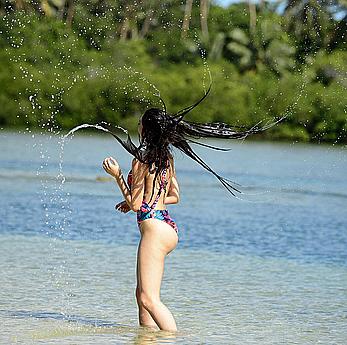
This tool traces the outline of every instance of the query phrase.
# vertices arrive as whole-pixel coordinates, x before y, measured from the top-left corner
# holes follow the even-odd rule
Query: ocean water
[[[242,185],[243,194],[230,195],[214,177],[179,152],[175,152],[177,175],[181,190],[181,203],[168,207],[180,230],[180,241],[177,247],[166,259],[161,295],[163,301],[173,313],[179,330],[177,334],[150,331],[138,326],[137,309],[135,297],[136,277],[136,252],[140,236],[134,215],[115,212],[114,205],[122,199],[118,187],[102,169],[102,160],[109,155],[118,159],[123,171],[129,170],[131,158],[110,135],[90,129],[77,132],[66,142],[62,151],[58,136],[0,131],[0,344],[254,344],[345,344],[347,337],[347,154],[345,146],[239,141],[209,142],[231,148],[231,152],[216,152],[198,146],[194,147],[209,165],[222,175]]]

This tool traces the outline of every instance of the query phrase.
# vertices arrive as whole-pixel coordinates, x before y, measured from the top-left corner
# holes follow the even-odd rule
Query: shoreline
[[[263,137],[254,135],[244,139],[220,139],[220,142],[225,142],[230,140],[231,142],[240,141],[244,140],[248,142],[259,143],[278,144],[304,144],[316,146],[319,145],[343,147],[347,147],[347,137],[345,141],[338,142],[328,141],[311,141],[299,140],[296,138],[282,137],[284,138],[275,138]],[[72,129],[63,129],[59,131],[54,131],[44,130],[37,127],[30,128],[26,127],[0,127],[0,132],[4,133],[4,132],[20,134],[33,135],[51,135],[66,134]],[[95,128],[94,131],[90,133],[79,131],[79,136],[91,136],[102,137]],[[129,135],[136,141],[137,133],[135,132],[129,131]],[[126,138],[124,134],[120,132],[118,136]]]

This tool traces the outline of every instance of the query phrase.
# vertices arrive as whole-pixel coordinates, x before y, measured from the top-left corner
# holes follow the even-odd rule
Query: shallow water
[[[136,253],[139,236],[134,215],[117,213],[113,206],[122,198],[115,183],[108,179],[101,165],[103,159],[111,155],[118,159],[124,171],[129,168],[131,159],[112,137],[85,130],[77,133],[65,144],[63,170],[66,180],[63,186],[59,177],[59,145],[56,137],[13,133],[2,130],[0,137],[0,254],[0,344],[130,344],[210,344],[344,344],[347,337],[347,185],[346,181],[347,157],[346,147],[284,143],[224,142],[219,145],[233,149],[228,153],[209,151],[200,147],[195,148],[213,168],[223,175],[245,186],[239,200],[229,195],[212,176],[180,154],[176,153],[176,167],[181,189],[181,203],[168,208],[180,228],[179,246],[167,257],[161,293],[162,299],[174,314],[179,330],[176,336],[166,332],[151,332],[138,326],[134,289],[136,285]]]

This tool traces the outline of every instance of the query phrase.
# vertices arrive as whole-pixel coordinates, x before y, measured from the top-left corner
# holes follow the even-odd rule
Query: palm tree
[[[23,9],[24,9],[24,4],[23,0],[15,0],[15,5],[16,9],[20,10]]]
[[[182,38],[186,38],[188,30],[189,30],[189,25],[191,16],[193,0],[188,0],[186,1],[184,17],[182,27],[181,36]]]
[[[73,25],[72,24],[74,13],[75,8],[74,4],[74,0],[67,0],[65,5],[66,21],[67,25],[69,26]]]
[[[306,55],[316,51],[319,49],[327,46],[329,42],[329,33],[332,22],[331,6],[333,2],[332,0],[287,0],[284,15],[286,19],[286,26],[289,32],[293,34],[297,41],[298,45],[297,58],[301,61]]]
[[[143,1],[143,4],[142,19],[144,16],[144,20],[141,27],[140,34],[139,33],[140,38],[144,38],[147,34],[153,22],[155,22],[156,16],[160,15],[158,12],[158,5],[157,0],[145,0],[147,1]]]
[[[208,31],[208,11],[209,1],[207,0],[200,0],[200,20],[201,24],[202,36],[205,41],[208,41],[209,34]]]
[[[263,20],[259,26],[256,35],[252,36],[239,28],[236,28],[227,34],[219,33],[216,37],[211,49],[210,58],[217,59],[224,54],[228,59],[233,61],[238,66],[241,71],[260,69],[265,65],[277,75],[282,75],[285,71],[294,68],[294,57],[295,50],[290,44],[286,43],[287,39],[284,39],[287,35],[279,24],[275,23],[270,20]]]
[[[138,12],[142,9],[142,5],[143,5],[141,0],[136,3],[133,2],[133,1],[126,0],[122,1],[124,16],[120,31],[120,39],[122,40],[126,40],[130,35],[131,39],[137,39],[139,35],[137,26]]]
[[[141,30],[139,36],[142,38],[144,38],[147,34],[150,28],[151,23],[152,23],[154,12],[153,8],[149,8],[145,15],[145,19],[141,28]]]
[[[249,30],[252,37],[255,34],[257,17],[256,16],[256,6],[254,1],[252,0],[248,0],[249,12],[250,17]]]

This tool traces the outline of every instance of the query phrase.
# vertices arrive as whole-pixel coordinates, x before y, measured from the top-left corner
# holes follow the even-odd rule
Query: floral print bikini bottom
[[[171,218],[167,209],[161,210],[153,210],[144,200],[140,209],[140,210],[137,211],[137,222],[140,227],[140,223],[145,220],[153,218],[161,220],[165,222],[171,226],[176,232],[178,235],[178,228],[173,218]]]

